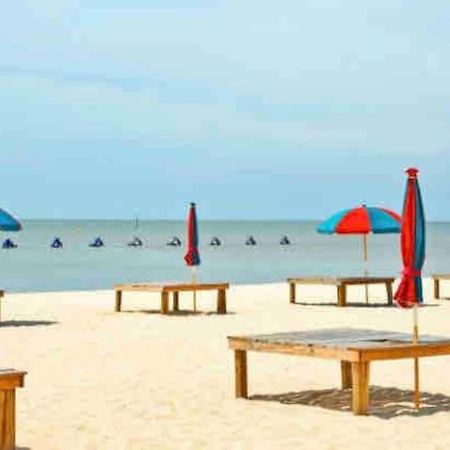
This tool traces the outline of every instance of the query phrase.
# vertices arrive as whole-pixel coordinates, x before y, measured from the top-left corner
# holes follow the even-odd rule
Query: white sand
[[[226,335],[313,329],[341,326],[410,331],[412,318],[411,311],[382,307],[365,308],[357,307],[340,308],[324,305],[289,305],[287,284],[233,287],[229,294],[229,316],[210,314],[166,316],[142,311],[159,309],[159,299],[155,294],[124,294],[124,309],[133,312],[113,313],[114,292],[83,292],[40,294],[8,294],[3,301],[3,322],[0,326],[0,365],[27,370],[26,387],[17,393],[17,441],[19,448],[38,450],[118,449],[226,449],[234,450],[259,449],[450,449],[450,357],[421,359],[421,385],[424,392],[439,394],[426,397],[421,413],[416,417],[412,409],[410,390],[413,382],[412,360],[374,363],[371,373],[373,416],[356,418],[349,411],[349,395],[338,390],[340,380],[339,363],[311,358],[265,354],[249,354],[249,387],[251,395],[283,395],[284,402],[264,400],[238,400],[234,399],[233,354],[227,347]],[[431,300],[430,281],[426,285],[427,307],[420,310],[420,328],[423,333],[450,335],[450,302]],[[309,302],[331,301],[336,293],[332,287],[312,287],[303,291]],[[202,310],[214,311],[214,295],[200,295],[199,305]],[[374,302],[384,302],[383,287],[370,287]],[[354,288],[350,290],[350,299],[363,299],[363,288]],[[181,296],[181,307],[192,306],[191,293]]]

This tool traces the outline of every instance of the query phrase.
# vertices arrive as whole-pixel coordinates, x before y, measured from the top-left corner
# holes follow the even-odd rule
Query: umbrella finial
[[[196,205],[196,203],[194,202],[190,202],[190,206],[193,207],[197,206]]]
[[[417,175],[419,171],[417,168],[411,167],[405,170],[405,171],[408,175],[409,178],[417,178]]]

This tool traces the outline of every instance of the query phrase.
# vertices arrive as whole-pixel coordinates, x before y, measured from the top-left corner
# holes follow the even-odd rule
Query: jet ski
[[[102,237],[97,237],[93,242],[89,244],[89,247],[96,248],[104,247],[105,244],[101,238]]]
[[[257,244],[257,243],[254,237],[253,236],[249,236],[245,242],[245,245],[248,246],[256,246]]]
[[[210,244],[210,246],[220,246],[222,245],[222,241],[217,237],[215,236],[211,239]]]
[[[59,237],[55,237],[52,242],[50,246],[51,248],[55,249],[59,249],[63,248],[63,244]]]
[[[134,236],[134,238],[129,242],[127,244],[128,247],[141,247],[143,246],[143,242],[138,236]]]
[[[181,241],[177,236],[173,236],[171,240],[168,241],[166,245],[168,246],[172,246],[176,247],[181,246]]]
[[[10,238],[8,238],[3,242],[2,247],[4,249],[11,249],[16,248],[19,246],[13,242]]]
[[[284,235],[284,237],[283,235],[280,241],[280,245],[291,245],[291,241],[289,240],[288,236]]]

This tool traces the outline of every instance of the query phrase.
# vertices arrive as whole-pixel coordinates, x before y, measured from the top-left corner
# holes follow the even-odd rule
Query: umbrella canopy
[[[17,219],[9,213],[4,210],[0,208],[0,231],[4,231],[13,232],[22,230],[22,225],[18,219]]]
[[[363,205],[356,208],[343,210],[333,215],[318,226],[317,231],[324,234],[356,234],[381,233],[399,233],[401,229],[401,217],[395,212],[385,208],[375,207],[369,207]]]
[[[425,260],[425,219],[422,199],[420,189],[417,178],[418,170],[414,168],[411,168],[406,171],[408,176],[403,211],[403,217],[401,235],[401,252],[404,268],[403,266],[402,278],[395,296],[398,305],[402,307],[410,307],[423,301],[423,297],[421,271]]]
[[[191,203],[188,216],[187,231],[187,252],[184,258],[187,266],[197,266],[201,264],[200,256],[198,248],[199,241],[198,240],[198,228],[197,223],[196,208],[195,203]]]

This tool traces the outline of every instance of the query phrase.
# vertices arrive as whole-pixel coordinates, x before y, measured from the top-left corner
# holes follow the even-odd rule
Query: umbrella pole
[[[196,292],[196,288],[195,286],[197,282],[197,278],[196,267],[194,266],[192,266],[192,275],[193,293],[193,308],[195,313],[197,311]]]
[[[415,404],[416,410],[419,410],[420,404],[419,380],[419,359],[416,357],[414,360],[414,376],[415,398]],[[418,322],[418,307],[416,302],[413,309],[414,320],[413,333],[413,343],[417,345],[419,341]]]
[[[368,235],[364,233],[363,238],[364,260],[365,268],[365,273],[364,271],[365,276],[368,276]],[[369,295],[368,286],[369,285],[365,284],[365,296],[366,304],[368,304],[369,299]]]

